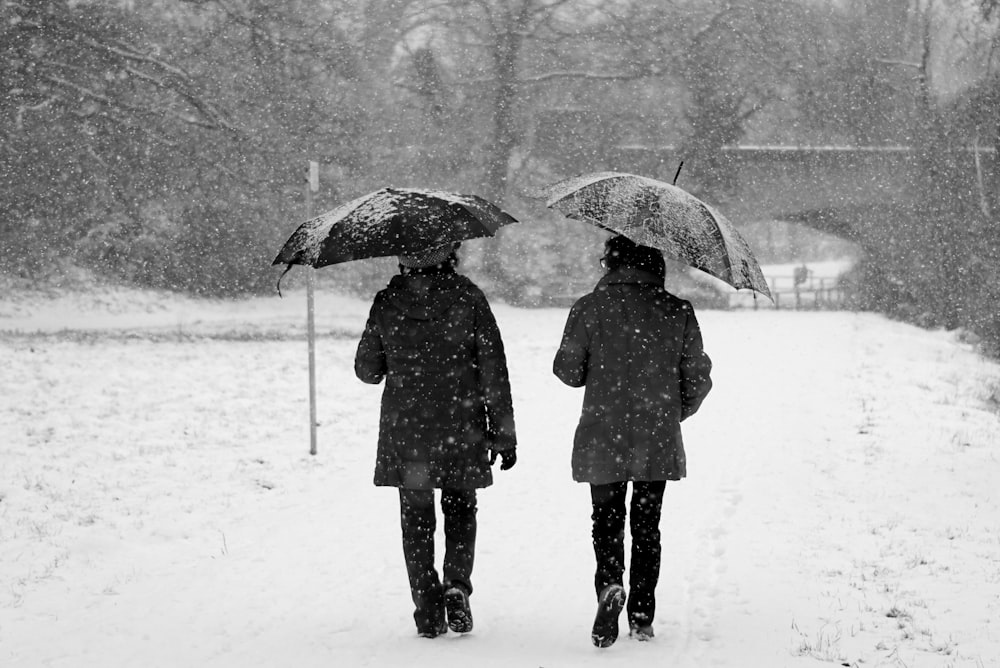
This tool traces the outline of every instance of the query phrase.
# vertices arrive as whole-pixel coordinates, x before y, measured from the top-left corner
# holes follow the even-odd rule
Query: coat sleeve
[[[476,365],[478,369],[480,388],[485,404],[488,423],[488,429],[492,445],[498,452],[514,449],[517,443],[511,392],[504,348],[498,325],[485,297],[480,295],[475,299],[475,321]]]
[[[366,326],[358,345],[355,360],[355,372],[357,377],[365,383],[374,384],[380,383],[387,373],[386,357],[378,324],[377,312],[379,307],[378,298],[372,305]]]
[[[553,373],[564,383],[572,387],[581,387],[586,385],[589,356],[589,338],[586,330],[581,303],[577,302],[571,309],[564,330],[561,342],[553,363]]]
[[[685,327],[684,338],[684,346],[680,366],[680,375],[682,410],[681,421],[695,414],[712,387],[711,373],[712,363],[708,355],[704,352],[701,331],[692,307],[687,303],[685,307],[689,312]]]

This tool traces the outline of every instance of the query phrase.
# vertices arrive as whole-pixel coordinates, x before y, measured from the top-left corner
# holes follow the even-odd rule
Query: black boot
[[[619,628],[618,618],[625,604],[625,590],[621,584],[610,584],[602,590],[598,602],[598,608],[592,631],[592,641],[595,646],[601,648],[607,648],[614,644],[618,638]]]
[[[414,612],[414,616],[419,636],[427,638],[433,638],[447,633],[448,628],[445,618],[445,609],[443,591],[440,585],[435,585],[421,595],[414,598],[419,603]]]
[[[629,614],[630,637],[640,641],[648,641],[653,639],[654,634],[652,622],[648,616],[643,614]]]
[[[442,615],[438,621],[428,624],[423,625],[423,627],[418,623],[418,636],[425,638],[434,638],[447,633],[448,627],[443,615]]]
[[[460,587],[454,586],[445,590],[444,601],[448,625],[451,630],[458,633],[467,633],[473,630],[473,621],[468,594]]]

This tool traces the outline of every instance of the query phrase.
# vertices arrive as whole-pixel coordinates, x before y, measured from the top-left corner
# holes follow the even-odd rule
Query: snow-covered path
[[[588,490],[569,478],[569,449],[582,394],[559,384],[549,370],[566,311],[495,308],[507,344],[520,438],[519,464],[480,494],[474,633],[428,641],[414,637],[401,553],[395,493],[370,485],[381,387],[367,387],[353,379],[353,354],[367,305],[343,299],[319,302],[321,332],[343,332],[318,340],[319,455],[309,457],[304,341],[266,340],[268,332],[301,328],[294,297],[236,305],[150,304],[143,310],[75,320],[73,308],[0,310],[0,662],[1,666],[546,666],[651,664],[673,666],[794,666],[825,662],[863,666],[1000,666],[1000,498],[998,494],[1000,366],[980,359],[951,333],[923,331],[866,313],[706,312],[700,314],[716,386],[699,414],[684,425],[690,478],[668,485],[663,518],[664,554],[654,643],[621,642],[603,652],[588,643],[593,604]],[[74,323],[100,332],[52,332]]]

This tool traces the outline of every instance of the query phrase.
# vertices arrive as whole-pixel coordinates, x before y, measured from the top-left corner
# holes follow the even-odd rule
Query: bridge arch
[[[722,147],[723,160],[734,177],[729,191],[709,201],[737,225],[778,221],[798,224],[858,244],[867,254],[878,256],[894,248],[894,230],[914,217],[921,174],[920,149],[912,146],[815,146],[748,145]],[[667,181],[671,180],[684,156],[677,147],[625,144],[606,148],[606,164],[597,168],[637,173]],[[999,174],[995,152],[991,147],[966,150],[967,162],[956,166],[967,174],[970,188],[978,187],[975,182],[995,183]],[[677,185],[685,186],[683,171]],[[696,184],[688,187],[698,195]]]

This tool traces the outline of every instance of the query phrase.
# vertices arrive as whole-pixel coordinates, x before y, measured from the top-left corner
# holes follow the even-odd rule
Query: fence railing
[[[838,276],[815,276],[811,274],[805,280],[797,281],[793,275],[768,276],[767,280],[772,295],[773,303],[765,298],[745,291],[729,294],[729,308],[812,310],[834,310],[846,308],[850,292],[849,288],[843,284]]]

